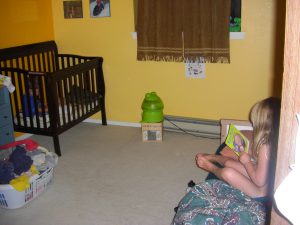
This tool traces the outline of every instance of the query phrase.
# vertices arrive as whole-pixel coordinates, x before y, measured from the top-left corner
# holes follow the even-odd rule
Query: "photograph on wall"
[[[110,17],[110,0],[90,0],[90,16],[94,18],[103,17]]]
[[[79,18],[83,18],[82,1],[83,0],[72,0],[70,1],[63,1],[64,14],[64,18],[67,19]]]
[[[230,23],[230,32],[241,32],[241,0],[231,0],[231,6]]]

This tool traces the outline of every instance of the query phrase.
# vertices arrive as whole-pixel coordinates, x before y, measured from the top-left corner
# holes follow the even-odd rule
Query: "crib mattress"
[[[79,118],[83,115],[90,111],[95,107],[88,105],[86,109],[86,107],[77,106],[73,106],[73,108],[70,104],[69,106],[65,105],[64,107],[60,106],[59,109],[59,118],[58,125],[61,126],[65,125],[74,120]],[[49,128],[50,126],[50,120],[49,115],[50,114],[46,113],[45,118],[45,124],[44,121],[44,117],[41,115],[34,115],[32,118],[32,126],[30,120],[30,116],[26,117],[26,123],[27,127],[42,128]],[[14,123],[21,126],[25,126],[25,122],[23,117],[23,113],[19,113],[20,119],[20,123],[18,123],[18,118],[14,116]],[[96,101],[96,106],[98,103],[98,101]],[[69,109],[69,114],[68,112]],[[39,122],[39,127],[38,125]]]

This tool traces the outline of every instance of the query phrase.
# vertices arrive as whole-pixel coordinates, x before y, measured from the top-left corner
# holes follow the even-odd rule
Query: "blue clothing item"
[[[0,184],[8,184],[11,180],[15,178],[14,171],[14,167],[12,163],[10,162],[0,160]]]
[[[270,199],[266,196],[262,197],[258,197],[253,199],[259,202],[264,204],[268,202],[269,200]]]
[[[17,146],[16,148],[11,155],[9,159],[9,163],[10,161],[14,166],[14,171],[17,175],[21,175],[23,172],[27,172],[30,168],[33,163],[33,161],[30,157],[26,155],[26,150],[21,146]]]
[[[262,197],[253,198],[254,200],[263,204],[267,209],[272,206],[272,201],[270,197],[266,196]]]
[[[26,117],[29,117],[30,115],[29,111],[30,111],[32,116],[36,115],[35,114],[35,111],[34,98],[31,94],[29,97],[29,105],[28,103],[28,99],[27,95],[24,95],[23,98],[24,110],[25,108],[24,112]]]

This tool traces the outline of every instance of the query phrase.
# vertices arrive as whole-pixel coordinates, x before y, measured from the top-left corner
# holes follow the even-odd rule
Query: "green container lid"
[[[154,123],[163,121],[163,111],[164,105],[162,101],[158,95],[157,96],[156,92],[151,92],[146,94],[141,107],[143,111],[142,116],[142,122],[149,123]]]

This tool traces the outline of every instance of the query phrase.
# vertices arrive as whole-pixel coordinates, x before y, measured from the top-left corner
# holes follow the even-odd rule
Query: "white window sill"
[[[245,39],[245,32],[230,32],[230,39],[232,40]]]
[[[230,39],[233,40],[245,39],[245,32],[230,32]],[[137,39],[137,32],[131,32],[132,39]]]
[[[131,32],[132,39],[137,39],[137,32]]]

